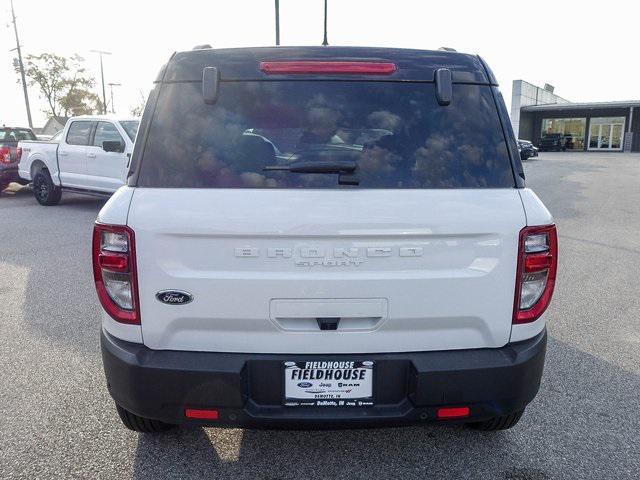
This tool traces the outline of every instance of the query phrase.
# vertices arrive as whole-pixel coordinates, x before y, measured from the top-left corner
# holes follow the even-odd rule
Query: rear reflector
[[[268,61],[264,62],[260,62],[260,70],[267,74],[357,74],[388,75],[394,73],[397,69],[396,64],[388,62],[368,62],[346,61]]]
[[[193,419],[216,420],[219,418],[219,414],[218,410],[214,409],[185,409],[185,417]]]
[[[439,408],[437,411],[437,418],[442,419],[456,418],[460,418],[469,416],[470,411],[469,407],[447,407],[443,408]]]

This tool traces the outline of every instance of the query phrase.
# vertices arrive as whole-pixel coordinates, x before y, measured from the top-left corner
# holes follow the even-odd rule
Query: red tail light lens
[[[358,74],[381,75],[388,75],[394,73],[397,69],[396,64],[388,62],[337,61],[266,61],[260,63],[260,70],[267,74]]]
[[[106,253],[100,252],[98,258],[100,266],[102,269],[121,273],[128,272],[128,254]]]
[[[98,296],[101,304],[107,313],[118,322],[130,324],[140,324],[138,289],[136,269],[135,238],[133,230],[125,226],[94,224],[92,252],[94,279]]]
[[[546,226],[526,227],[520,232],[513,319],[513,324],[530,323],[539,318],[548,306],[551,300],[555,284],[557,265],[557,234],[555,224]]]
[[[17,147],[16,150],[16,158],[18,161],[21,160],[22,152],[22,147]]]
[[[0,163],[4,163],[6,164],[11,163],[11,158],[10,147],[6,146],[0,146]]]

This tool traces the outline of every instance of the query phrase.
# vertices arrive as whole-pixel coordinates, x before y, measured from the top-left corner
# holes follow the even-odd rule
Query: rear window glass
[[[23,141],[36,140],[36,137],[30,129],[12,128],[5,128],[0,130],[0,142],[16,142]]]
[[[453,86],[453,100],[449,106],[438,106],[432,83],[309,81],[256,81],[252,82],[221,82],[217,104],[204,104],[201,83],[163,84],[142,157],[138,185],[146,187],[220,188],[489,188],[514,187],[514,181],[507,148],[490,87],[458,84]],[[348,185],[343,185],[336,173],[296,173],[272,168],[288,168],[303,162],[308,165],[318,162],[346,162],[357,165]]]

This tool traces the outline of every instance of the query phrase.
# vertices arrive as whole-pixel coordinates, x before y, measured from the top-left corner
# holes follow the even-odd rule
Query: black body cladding
[[[498,349],[487,349],[402,353],[331,355],[335,361],[375,361],[376,374],[373,387],[376,406],[364,408],[331,408],[321,407],[289,408],[282,406],[283,379],[282,370],[283,361],[310,361],[327,359],[321,355],[299,355],[220,353],[152,350],[142,345],[119,340],[103,331],[101,338],[102,355],[109,391],[118,405],[137,415],[171,424],[204,423],[184,418],[184,408],[218,408],[221,417],[211,425],[240,427],[341,428],[358,426],[415,424],[436,420],[436,408],[445,405],[469,405],[472,413],[462,421],[479,421],[520,411],[534,398],[539,388],[543,370],[547,339],[546,331],[526,341],[510,344]]]

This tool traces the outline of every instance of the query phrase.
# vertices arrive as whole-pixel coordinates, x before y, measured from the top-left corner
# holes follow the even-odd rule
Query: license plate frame
[[[286,361],[282,363],[283,387],[283,405],[287,407],[370,407],[374,406],[373,390],[375,370],[375,362],[369,360],[351,361],[332,360],[328,359],[309,362],[303,361]]]

